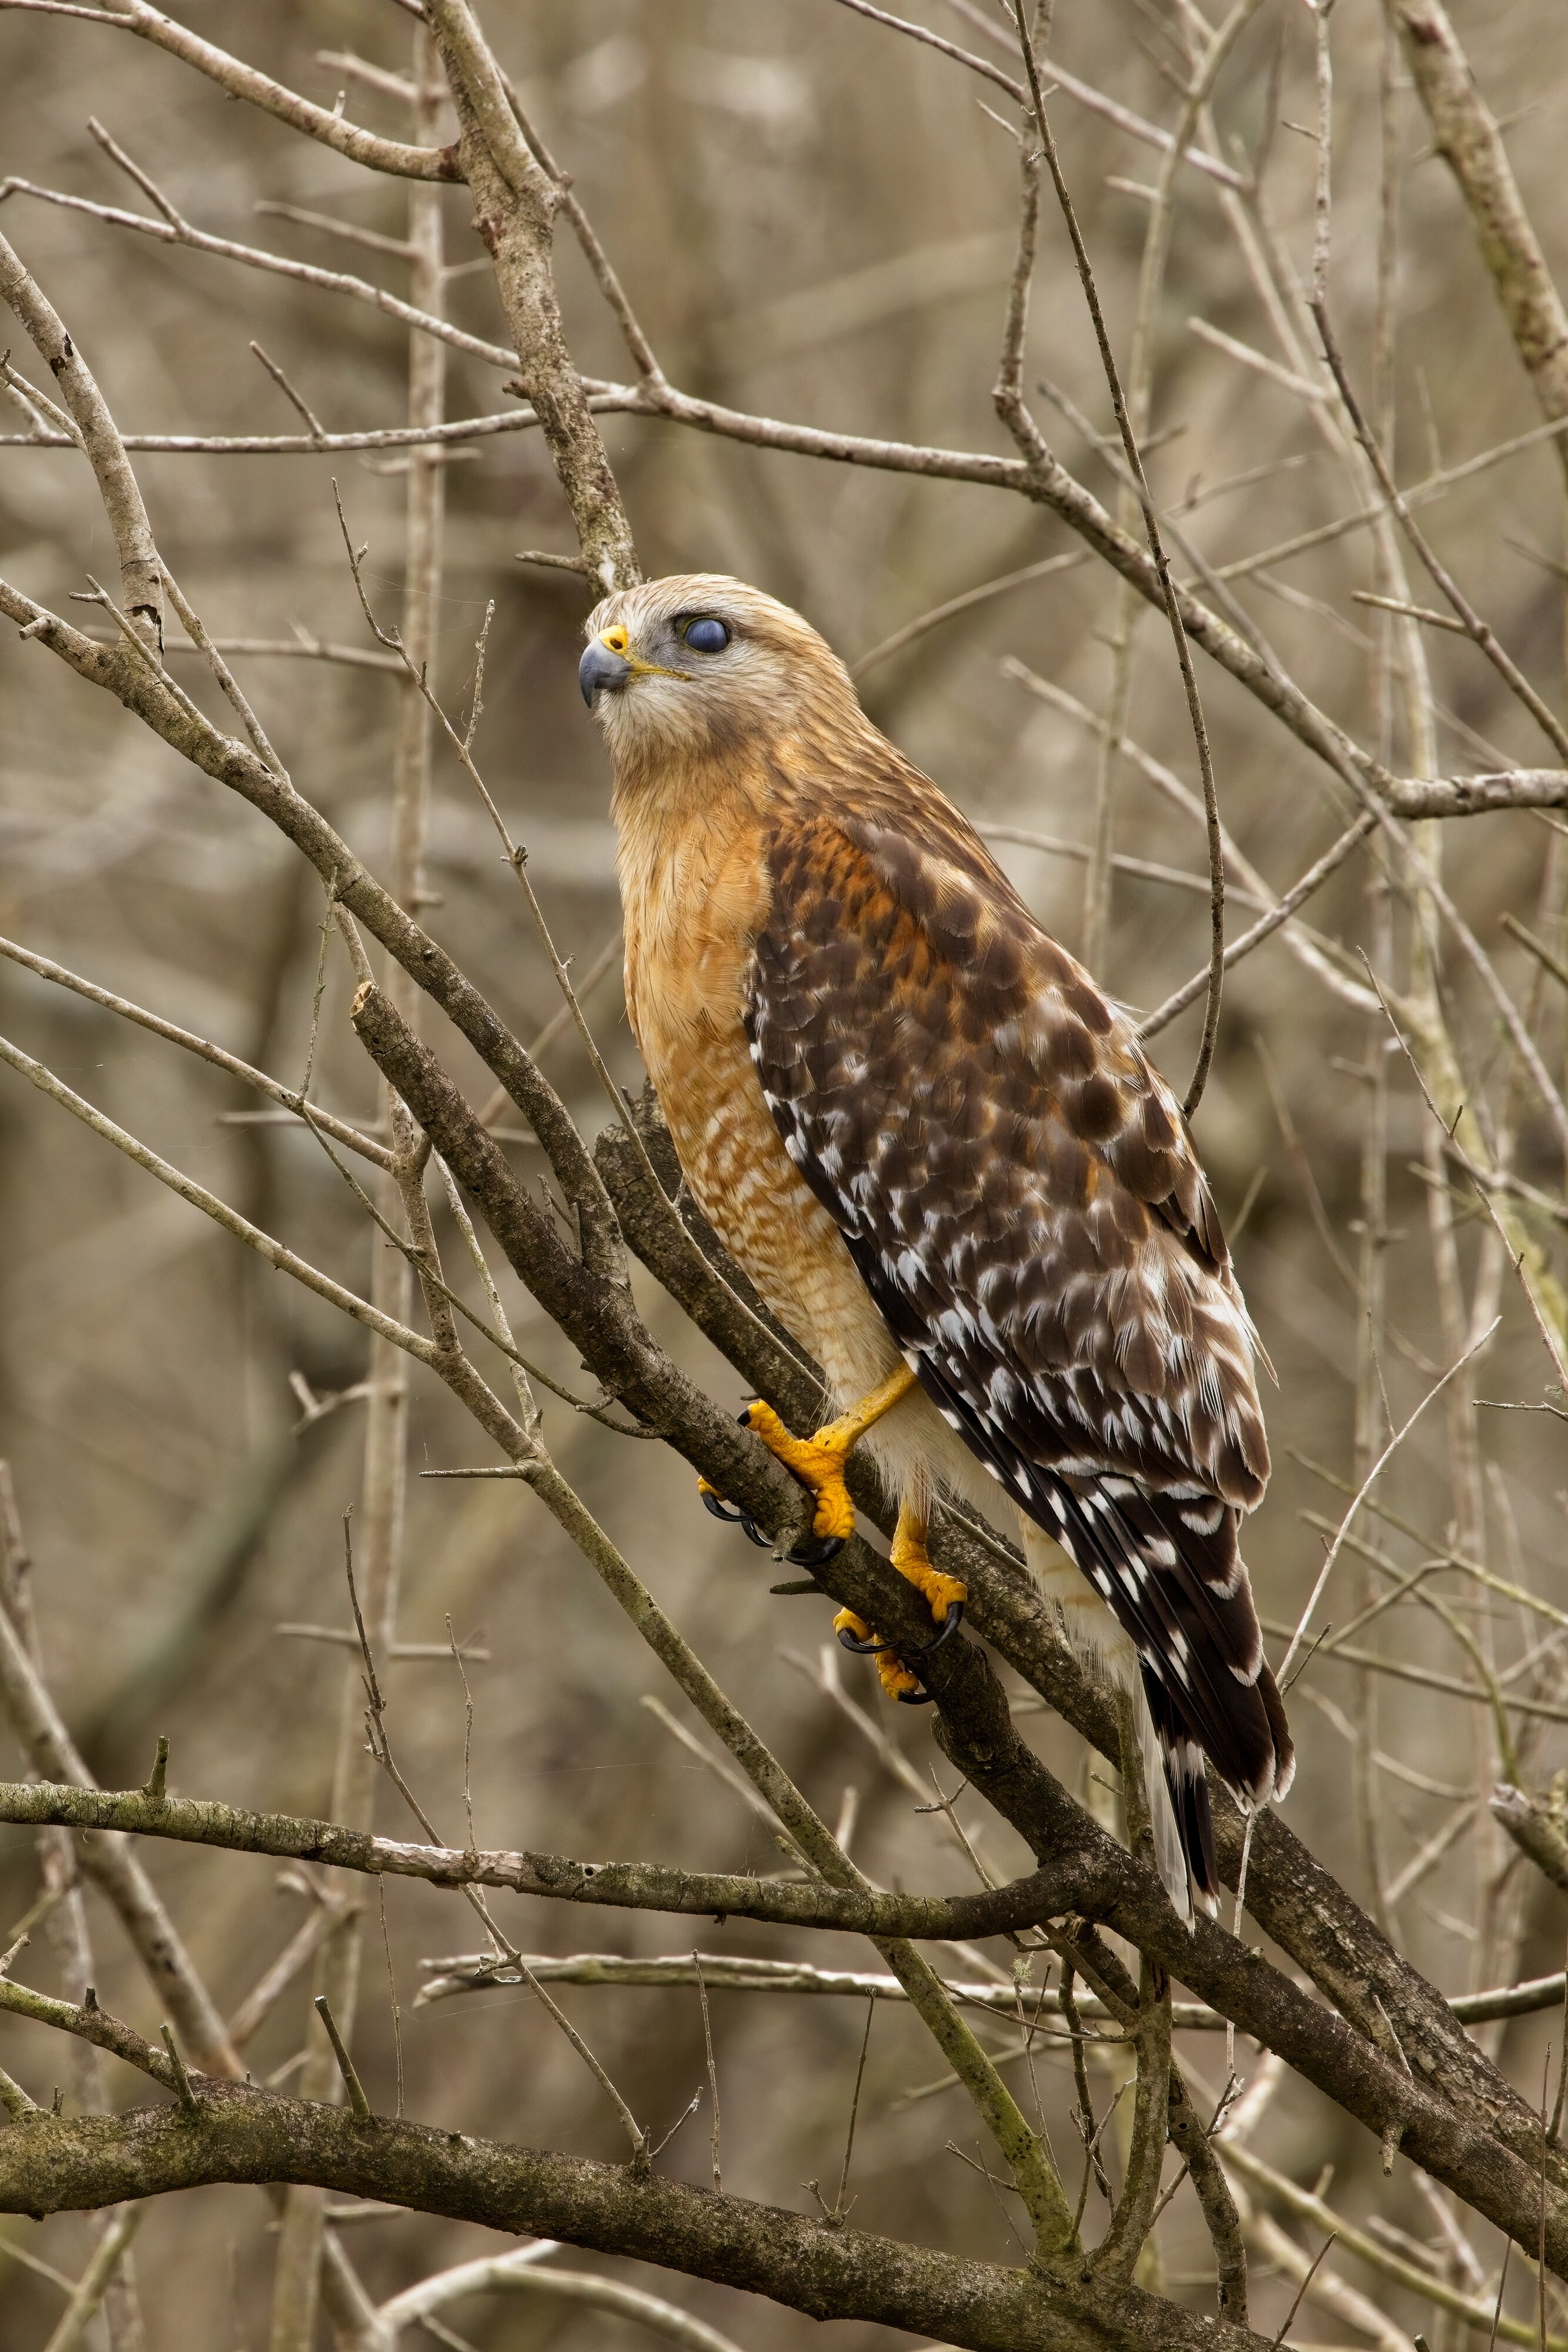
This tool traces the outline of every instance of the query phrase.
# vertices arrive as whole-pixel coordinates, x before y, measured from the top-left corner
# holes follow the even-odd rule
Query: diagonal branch
[[[579,1221],[585,1265],[598,1272],[619,1265],[619,1246],[612,1213],[582,1139],[558,1095],[480,992],[454,961],[364,869],[342,838],[291,784],[277,776],[249,746],[226,736],[165,690],[158,677],[118,646],[101,646],[0,582],[0,611],[28,624],[38,623],[37,636],[86,679],[112,692],[161,738],[261,812],[300,850],[333,893],[335,902],[364,925],[455,1023],[531,1125]],[[551,1220],[530,1202],[526,1213],[532,1246],[544,1260],[571,1263]]]
[[[0,236],[0,297],[16,315],[53,374],[81,437],[81,446],[92,467],[119,558],[123,604],[153,646],[162,649],[163,574],[145,507],[106,401],[65,326],[9,243]]]
[[[1519,2147],[1533,2146],[1538,2128],[1531,2111],[1457,2023],[1453,2013],[1271,1809],[1252,1821],[1249,1903],[1253,1915],[1346,2018],[1370,2032],[1369,1986],[1374,1989],[1429,2079],[1457,2099],[1484,2102]],[[968,1617],[1011,1666],[1092,1745],[1114,1761],[1120,1753],[1113,1707],[1051,1626],[1024,1577],[995,1538],[982,1538],[946,1514],[936,1524],[934,1557],[969,1586]],[[790,1355],[757,1347],[716,1283],[706,1290],[691,1279],[688,1261],[667,1249],[664,1225],[639,1206],[640,1166],[612,1133],[601,1140],[598,1155],[632,1247],[754,1387],[789,1418],[803,1422],[815,1409],[815,1390]],[[1018,1757],[1015,1738],[980,1676],[971,1703],[955,1680],[939,1692],[945,1721],[964,1716],[974,1745],[1014,1759],[1009,1768],[976,1773],[982,1789],[1040,1853],[1057,1856],[1080,1830],[1051,1811],[1061,1793],[1031,1758]],[[861,1613],[891,1615],[898,1603],[887,1587],[856,1580],[858,1540],[817,1580]],[[1240,1811],[1221,1786],[1211,1790],[1220,1874],[1234,1886],[1248,1831]],[[873,1473],[852,1459],[850,1479],[857,1508],[889,1533],[895,1514]],[[701,1228],[704,1249],[719,1258],[733,1283],[745,1280],[709,1230]],[[1173,1954],[1170,1966],[1194,1990],[1191,1949]],[[674,1182],[674,1154],[661,1130],[650,1126],[650,1149],[668,1155],[670,1184]]]
[[[298,1092],[233,1055],[199,1034],[185,1030],[9,940],[0,937],[0,956],[172,1043],[236,1078],[303,1119],[304,1101]],[[386,1169],[392,1165],[392,1155],[384,1145],[313,1103],[309,1107],[309,1121],[358,1154]]]
[[[165,221],[48,188],[14,174],[0,183],[0,200],[16,194],[121,226],[162,242],[222,257],[372,306],[384,314],[493,366],[513,369],[518,364],[516,354],[397,298],[373,283],[199,230],[176,213]]]
[[[1438,149],[1454,174],[1520,357],[1545,415],[1553,421],[1568,417],[1568,320],[1514,177],[1500,127],[1480,92],[1441,0],[1384,0]],[[1568,447],[1559,439],[1557,452],[1568,469]]]
[[[206,75],[232,98],[244,100],[368,169],[415,179],[455,181],[462,175],[450,149],[415,147],[378,136],[309,100],[199,36],[143,0],[127,0],[111,9],[55,9],[47,0],[0,0],[0,8],[26,12],[79,14],[87,19],[131,32]]]

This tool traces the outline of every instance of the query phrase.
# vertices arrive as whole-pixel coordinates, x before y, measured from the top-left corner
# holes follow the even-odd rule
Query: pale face
[[[789,733],[806,702],[828,698],[856,708],[847,676],[824,642],[797,614],[755,589],[721,574],[668,576],[610,596],[598,606],[587,623],[588,644],[579,669],[581,689],[619,764],[645,758],[723,750],[759,732]]]

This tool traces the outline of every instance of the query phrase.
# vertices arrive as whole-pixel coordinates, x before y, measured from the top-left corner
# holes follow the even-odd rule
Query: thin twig
[[[1183,1104],[1184,1115],[1190,1120],[1202,1099],[1217,1037],[1224,974],[1224,862],[1218,802],[1208,738],[1186,629],[1135,436],[1133,432],[1092,268],[1049,125],[1037,60],[1022,0],[1009,0],[1024,58],[1034,119],[1068,231],[1106,378],[1127,465],[1136,486],[1151,556],[1172,633],[1195,740],[1202,782],[1211,880],[1211,953],[1204,1028],[1194,1074]]]
[[[1378,823],[1376,816],[1369,813],[1361,815],[1274,906],[1246,931],[1222,950],[1226,970],[1251,952],[1287,920],[1351,855]],[[1193,975],[1138,1024],[1138,1036],[1145,1039],[1156,1034],[1210,986],[1211,975],[1207,970]]]
[[[1514,662],[1437,555],[1398,488],[1380,445],[1367,423],[1353,388],[1323,299],[1314,298],[1312,307],[1325,353],[1357,440],[1373,468],[1388,505],[1425,568],[1452,606],[1466,632],[1540,727],[1562,759],[1568,760],[1568,730]]]
[[[1394,1453],[1431,1402],[1490,1339],[1500,1319],[1496,1318],[1427,1392],[1401,1428],[1390,1438],[1349,1507],[1327,1554],[1289,1645],[1277,1671],[1281,1680],[1288,1673],[1360,1505]]]
[[[302,1119],[304,1116],[302,1096],[193,1032],[182,1028],[9,940],[0,937],[0,954],[37,975],[112,1012],[188,1051],[244,1082]],[[391,1166],[391,1155],[384,1145],[312,1103],[311,1118],[345,1147],[380,1166]]]
[[[876,2003],[868,2001],[865,2023],[854,2082],[844,2154],[833,2205],[829,2219],[832,2226],[841,2227],[847,2219],[849,2209],[844,2202],[849,2179],[862,2089]]]
[[[713,2187],[716,2194],[723,2193],[720,2158],[721,2109],[706,1985],[704,1976],[701,1956],[694,1951],[692,1963],[699,1993],[710,2101],[710,2164]]]

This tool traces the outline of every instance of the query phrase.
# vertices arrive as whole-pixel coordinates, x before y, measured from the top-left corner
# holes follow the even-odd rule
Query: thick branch
[[[38,2216],[220,2182],[303,2182],[507,2231],[541,2235],[754,2292],[816,2318],[864,2319],[983,2352],[1265,2352],[1266,2339],[1113,2282],[1086,2283],[1075,2273],[1050,2276],[969,2261],[853,2230],[830,2230],[810,2217],[604,2165],[376,2117],[366,2122],[339,2108],[197,2080],[197,2116],[169,2104],[110,2119],[32,2114],[0,2135],[0,2210]]]
[[[593,1865],[526,1853],[466,1855],[455,1850],[413,1847],[324,1824],[182,1800],[18,1784],[0,1790],[0,1818],[31,1824],[101,1825],[452,1885],[485,1883],[587,1904],[684,1911],[717,1911],[810,1927],[961,1940],[1070,1912],[1092,1914],[1153,1957],[1381,2137],[1393,2134],[1407,2155],[1523,2244],[1534,2246],[1541,2226],[1540,2157],[1518,2155],[1496,2138],[1497,2101],[1449,2102],[1212,1922],[1201,1919],[1192,1934],[1178,1921],[1155,1875],[1097,1827],[1037,1764],[1010,1728],[993,1677],[997,1716],[991,1736],[960,1751],[978,1790],[1010,1818],[1030,1817],[1032,1842],[1053,1853],[1049,1871],[991,1895],[925,1899],[736,1878],[700,1878],[638,1864]],[[1546,2192],[1547,2257],[1554,2270],[1568,2270],[1568,2205],[1554,2184]],[[1022,1803],[1019,1784],[1028,1777],[1035,1801]],[[981,1654],[971,1649],[976,1671],[989,1675]],[[944,1722],[949,1753],[961,1749]]]
[[[1490,1811],[1511,1840],[1552,1883],[1568,1892],[1568,1837],[1564,1833],[1561,1807],[1554,1807],[1548,1798],[1534,1796],[1505,1783],[1495,1788],[1490,1801]]]
[[[504,1155],[434,1057],[402,1023],[387,999],[373,986],[356,996],[353,1013],[355,1031],[377,1066],[406,1101],[440,1155],[472,1194],[510,1265],[574,1343],[605,1387],[643,1421],[667,1437],[710,1483],[770,1531],[792,1535],[805,1505],[801,1490],[753,1437],[716,1407],[651,1339],[625,1287],[602,1280],[573,1260],[516,1177]],[[852,1543],[847,1551],[859,1559],[866,1548]]]

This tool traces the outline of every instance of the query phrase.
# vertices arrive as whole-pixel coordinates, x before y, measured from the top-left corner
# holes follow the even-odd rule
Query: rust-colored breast
[[[621,883],[626,919],[626,989],[629,1015],[688,1182],[704,1213],[786,1327],[823,1362],[835,1388],[892,1353],[882,1320],[852,1262],[835,1220],[793,1166],[768,1107],[743,1027],[743,1009],[757,930],[765,919],[771,889],[757,828],[708,814],[673,829],[665,814],[655,829],[629,812],[621,827]]]

